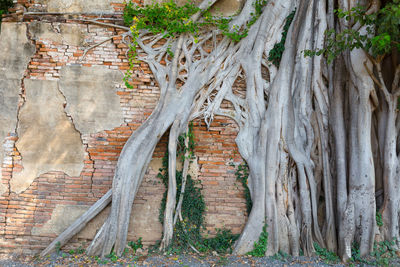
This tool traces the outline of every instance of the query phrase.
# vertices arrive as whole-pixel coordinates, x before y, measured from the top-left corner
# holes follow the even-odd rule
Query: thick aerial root
[[[83,229],[87,224],[89,222],[107,206],[111,202],[112,194],[112,190],[110,190],[92,206],[76,221],[71,225],[61,234],[45,249],[40,253],[40,256],[44,257],[56,249],[56,247],[61,247],[66,244],[69,240]]]
[[[186,187],[187,178],[189,167],[190,162],[189,143],[189,128],[187,127],[184,145],[185,145],[185,150],[183,167],[182,174],[182,183],[180,191],[179,199],[175,210],[174,220],[173,224],[175,225],[177,221],[178,217],[181,222],[183,220],[181,210],[182,212],[182,205]]]
[[[169,246],[173,236],[173,228],[174,224],[173,222],[174,216],[174,212],[176,205],[177,184],[176,183],[176,160],[177,142],[179,131],[179,121],[176,120],[173,124],[170,130],[168,148],[168,188],[166,205],[164,213],[163,232],[163,238],[160,246],[160,250],[164,250]]]
[[[132,181],[119,181],[122,185],[113,186],[113,197],[111,211],[109,216],[97,233],[94,239],[87,250],[87,255],[99,255],[103,257],[111,253],[112,249],[117,255],[121,255],[125,249],[130,215],[132,209],[133,201],[145,172],[155,146],[149,144],[147,153],[143,150],[142,159],[135,161],[142,166],[136,169],[137,174],[137,178]],[[119,180],[114,179],[114,183]],[[124,168],[123,164],[119,167]],[[116,188],[120,188],[117,192]]]
[[[239,255],[243,255],[251,251],[254,247],[254,243],[257,242],[262,231],[264,224],[264,220],[260,219],[259,215],[264,213],[264,208],[262,203],[258,204],[254,203],[246,225],[239,238],[236,242],[234,247],[233,254]]]

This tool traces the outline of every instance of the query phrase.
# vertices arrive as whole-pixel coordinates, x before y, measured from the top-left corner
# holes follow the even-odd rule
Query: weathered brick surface
[[[123,146],[133,131],[139,127],[151,113],[157,102],[159,95],[159,89],[148,67],[144,62],[136,65],[132,90],[125,87],[122,80],[117,92],[123,112],[124,124],[109,131],[81,135],[86,150],[85,155],[84,167],[79,177],[70,177],[61,172],[48,172],[37,177],[28,189],[19,194],[8,191],[0,196],[0,253],[35,254],[48,245],[54,238],[55,234],[32,234],[32,229],[43,227],[51,218],[53,211],[57,205],[91,205],[110,189],[117,160]],[[238,128],[232,120],[217,116],[208,131],[201,119],[194,122],[194,132],[197,145],[195,151],[198,167],[198,176],[203,186],[203,193],[207,208],[206,217],[206,228],[211,234],[215,233],[215,229],[225,227],[238,234],[244,225],[246,219],[243,189],[234,176],[235,169],[229,163],[234,161],[237,165],[241,160],[235,142]],[[50,40],[32,40],[36,46],[36,53],[29,63],[25,79],[59,80],[59,71],[65,64],[81,64],[85,66],[103,65],[113,69],[124,71],[129,68],[125,55],[127,47],[121,43],[121,36],[113,39],[93,49],[82,59],[86,46],[79,47],[64,43],[57,43]],[[161,226],[156,217],[146,221],[147,229],[140,228],[144,225],[142,214],[158,214],[159,205],[165,188],[156,176],[158,171],[156,166],[148,169],[134,203],[135,216],[133,224],[134,232],[129,235],[130,240],[142,236],[146,246],[154,242],[161,237]],[[7,20],[23,20],[28,24],[33,21],[43,21],[52,22],[55,27],[63,23],[79,25],[85,33],[85,41],[89,46],[119,34],[120,30],[82,23],[78,23],[65,17],[27,16],[23,18],[19,16]],[[13,173],[21,172],[22,167],[21,156],[14,146],[19,137],[14,133],[10,133],[4,144],[6,153],[2,167],[2,182],[8,189]],[[163,136],[156,149],[153,158],[161,158],[165,153],[167,136]],[[17,2],[29,10],[38,10],[42,8],[38,2],[25,0]],[[67,246],[74,247],[88,244],[89,240],[75,237]],[[114,4],[116,12],[121,12],[123,5]],[[146,235],[150,230],[155,233],[150,239]],[[21,95],[24,96],[24,86],[21,82]]]

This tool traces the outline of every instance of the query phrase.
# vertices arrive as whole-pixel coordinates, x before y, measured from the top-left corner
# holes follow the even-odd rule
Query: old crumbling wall
[[[93,18],[93,14],[81,14],[101,12],[105,22],[120,23],[123,0],[96,1],[71,0],[67,1],[53,0],[18,1],[17,15],[4,19],[0,37],[0,161],[2,165],[0,179],[0,252],[5,253],[36,253],[47,245],[72,222],[110,189],[117,159],[124,144],[133,131],[139,127],[151,113],[159,97],[159,90],[147,65],[143,62],[135,66],[133,89],[127,89],[122,80],[124,71],[128,70],[128,63],[125,57],[127,47],[121,43],[120,30],[112,27],[104,27],[77,21],[81,19]],[[196,158],[190,168],[192,176],[201,181],[206,206],[206,232],[215,233],[216,228],[228,228],[239,234],[246,218],[242,186],[236,180],[231,163],[239,164],[241,160],[234,141],[238,127],[229,119],[217,117],[208,130],[201,120],[196,120],[194,130],[197,145],[195,151]],[[154,243],[161,238],[161,225],[157,220],[164,187],[157,176],[166,147],[165,136],[158,146],[134,203],[129,234],[130,241],[142,236],[145,246]],[[89,224],[68,246],[86,245],[107,216],[110,209],[106,209]],[[84,49],[113,36],[112,40],[95,47],[83,59]],[[236,0],[226,1],[240,7],[241,2]],[[225,4],[227,13],[232,12],[232,5]],[[70,14],[57,14],[53,12],[66,12]],[[31,12],[52,12],[48,14]]]

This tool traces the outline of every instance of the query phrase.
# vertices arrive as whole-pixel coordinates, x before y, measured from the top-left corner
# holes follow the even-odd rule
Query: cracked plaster
[[[17,120],[18,104],[20,100],[21,82],[30,59],[35,54],[35,47],[28,39],[26,34],[27,30],[26,24],[20,23],[9,23],[3,22],[1,26],[0,45],[0,181],[2,177],[1,166],[4,160],[4,141],[8,134],[15,131]],[[7,188],[4,184],[0,183],[0,195],[6,192]]]
[[[124,3],[125,0],[41,0],[40,3],[47,5],[47,12],[82,12],[86,13],[103,12],[113,12],[114,10],[111,4],[114,3]]]
[[[17,131],[19,137],[16,146],[22,157],[22,161],[23,171],[14,173],[10,183],[11,191],[19,193],[27,189],[37,176],[51,171],[61,171],[70,176],[79,176],[84,164],[85,150],[79,133],[75,128],[71,119],[67,117],[63,107],[65,100],[63,96],[58,89],[58,85],[56,81],[33,80],[24,80],[26,91],[26,101],[19,113],[19,121]]]
[[[60,90],[67,100],[66,111],[73,119],[77,130],[84,134],[96,133],[105,130],[110,130],[124,123],[123,112],[120,103],[120,99],[116,92],[116,85],[122,82],[123,78],[123,74],[118,70],[112,70],[104,66],[98,66],[86,67],[78,65],[63,66],[60,72]]]
[[[85,38],[87,31],[86,25],[68,24],[63,23],[59,24],[52,25],[52,23],[41,22],[39,21],[34,21],[29,24],[29,31],[31,34],[33,39],[38,40],[49,40],[55,43],[66,44],[76,46],[82,46],[86,45]]]

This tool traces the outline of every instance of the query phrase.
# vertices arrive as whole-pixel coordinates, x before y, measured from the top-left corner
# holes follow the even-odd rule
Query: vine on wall
[[[188,174],[186,182],[181,211],[183,220],[178,220],[175,226],[173,239],[170,246],[166,251],[170,253],[176,253],[187,252],[193,249],[202,252],[215,251],[219,253],[230,253],[232,249],[232,245],[239,235],[232,234],[231,230],[227,229],[216,229],[217,235],[212,238],[203,237],[201,233],[205,230],[204,223],[204,214],[206,210],[206,206],[201,192],[202,186],[200,180],[195,180]],[[193,124],[189,123],[188,139],[189,137],[188,148],[184,142],[187,135],[184,134],[178,137],[178,148],[177,155],[183,164],[185,157],[185,152],[188,151],[189,158],[193,160],[195,146],[193,130]],[[162,166],[159,170],[158,176],[162,181],[167,189],[168,184],[168,152],[166,152],[162,160]],[[182,170],[176,170],[177,193],[176,198],[176,204],[181,194],[182,180]],[[166,207],[167,195],[166,189],[163,196],[159,213],[159,222],[164,223],[164,212]]]
[[[235,173],[236,178],[242,185],[244,189],[244,195],[246,202],[246,210],[248,215],[250,214],[252,207],[252,203],[250,191],[248,186],[249,170],[248,166],[246,162],[245,162],[241,164],[240,164],[237,169]]]

